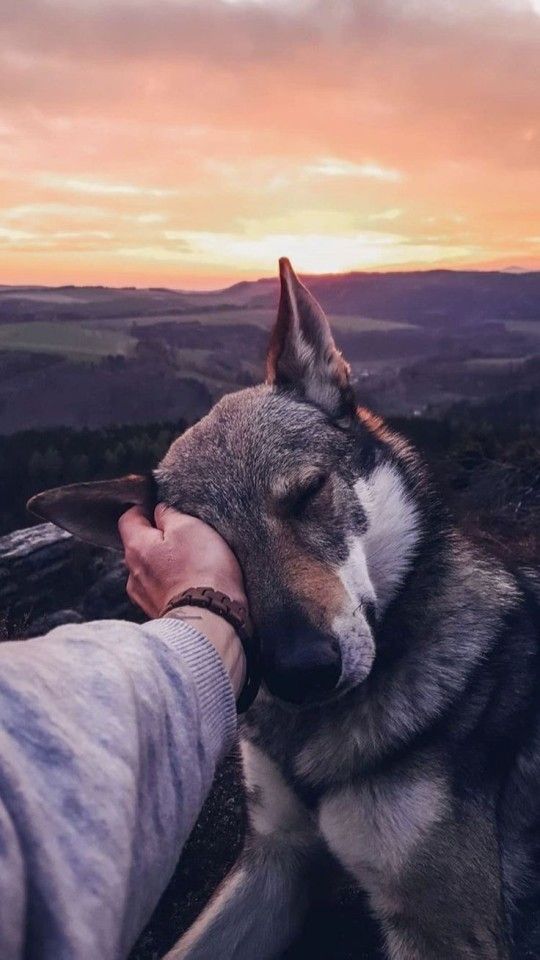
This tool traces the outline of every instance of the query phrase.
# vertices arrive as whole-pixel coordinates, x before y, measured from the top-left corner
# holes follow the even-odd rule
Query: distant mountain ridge
[[[540,272],[438,270],[384,273],[378,272],[355,272],[343,274],[301,275],[327,312],[335,314],[355,314],[397,321],[442,325],[449,321],[463,323],[501,319],[540,320]],[[239,310],[276,307],[278,298],[278,278],[262,278],[254,281],[242,281],[216,291],[169,290],[165,288],[121,288],[64,286],[55,288],[30,286],[0,287],[0,321],[40,313],[41,305],[50,312],[51,303],[56,301],[58,319],[83,319],[91,311],[93,316],[112,315],[186,313],[200,310],[234,308]]]
[[[362,315],[418,323],[459,319],[460,322],[497,319],[540,319],[540,271],[528,272],[431,270],[394,273],[358,272],[344,274],[306,275],[302,277],[324,308],[333,313],[358,313]],[[278,293],[278,279],[264,279],[256,281],[240,283],[214,294],[216,301],[236,302],[253,307],[270,307],[276,302]]]

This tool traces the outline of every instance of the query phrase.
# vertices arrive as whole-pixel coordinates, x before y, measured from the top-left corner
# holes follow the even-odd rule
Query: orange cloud
[[[3,282],[101,282],[205,286],[274,271],[275,256],[288,252],[303,270],[494,264],[540,268],[540,17],[537,3],[527,0],[472,0],[464,5],[440,0],[234,0],[33,0],[4,0],[0,17],[0,244]]]

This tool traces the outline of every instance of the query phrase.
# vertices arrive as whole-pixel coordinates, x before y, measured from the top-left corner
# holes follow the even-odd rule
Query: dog
[[[496,960],[540,958],[540,739],[539,578],[532,570],[511,571],[473,545],[457,531],[416,451],[371,412],[357,408],[348,365],[337,349],[324,313],[285,259],[280,262],[281,297],[268,351],[266,384],[223,397],[208,415],[176,440],[150,479],[137,476],[45,492],[29,503],[32,510],[89,541],[119,548],[116,520],[127,505],[163,501],[211,524],[229,543],[240,560],[262,655],[264,685],[242,726],[241,743],[249,808],[249,829],[239,861],[195,923],[168,955],[169,960],[267,960],[280,956],[301,929],[313,881],[333,857],[361,887],[380,926],[389,960]]]

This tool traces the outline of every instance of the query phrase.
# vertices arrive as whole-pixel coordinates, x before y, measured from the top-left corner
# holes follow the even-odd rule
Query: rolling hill
[[[182,417],[190,423],[223,393],[261,380],[267,335],[275,317],[279,290],[277,278],[268,278],[207,292],[101,287],[0,287],[0,435],[24,429],[62,426],[91,427]],[[398,273],[355,273],[304,278],[331,318],[337,343],[350,359],[360,399],[384,414],[440,416],[451,405],[462,400],[475,403],[539,384],[540,324],[540,273],[517,273],[435,270]]]

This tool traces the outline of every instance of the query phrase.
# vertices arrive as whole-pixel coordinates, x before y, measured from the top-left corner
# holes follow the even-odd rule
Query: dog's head
[[[223,397],[205,417],[175,441],[150,480],[134,477],[97,484],[81,484],[41,494],[30,502],[31,510],[88,540],[118,547],[116,520],[129,503],[150,503],[154,496],[211,524],[232,546],[242,566],[252,614],[262,646],[264,676],[268,690],[280,699],[298,704],[324,701],[350,689],[366,679],[374,662],[376,623],[401,583],[419,535],[417,510],[407,477],[408,452],[386,434],[377,419],[356,408],[348,365],[336,348],[324,312],[295,275],[287,259],[280,262],[281,294],[278,316],[268,351],[266,384]]]

